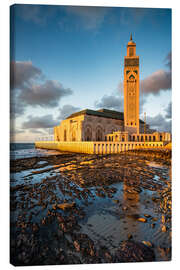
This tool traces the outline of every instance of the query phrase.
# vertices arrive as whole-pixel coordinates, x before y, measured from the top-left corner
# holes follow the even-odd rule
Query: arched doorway
[[[99,125],[96,129],[96,141],[102,141],[103,139],[103,131],[101,127]]]
[[[67,139],[67,132],[65,128],[64,130],[64,141],[68,140]]]
[[[76,133],[75,129],[73,129],[72,134],[72,141],[76,141]]]
[[[92,141],[92,128],[89,126],[87,126],[85,130],[85,141]]]

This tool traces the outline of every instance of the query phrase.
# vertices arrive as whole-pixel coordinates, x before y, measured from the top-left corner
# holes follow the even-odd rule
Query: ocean
[[[33,143],[10,143],[10,159],[20,159],[25,158],[36,157],[51,155],[60,154],[60,152],[54,150],[38,149],[35,148],[35,144]]]

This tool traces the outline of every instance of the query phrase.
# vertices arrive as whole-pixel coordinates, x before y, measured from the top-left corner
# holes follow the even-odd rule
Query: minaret
[[[132,39],[132,35],[131,33],[130,40],[127,45],[127,56],[124,57],[124,128],[126,132],[127,130],[130,134],[135,133],[139,134],[139,56],[136,56],[136,44]]]

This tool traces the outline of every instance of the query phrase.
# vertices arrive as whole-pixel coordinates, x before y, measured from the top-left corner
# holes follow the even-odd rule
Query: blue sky
[[[52,126],[59,123],[63,118],[75,111],[87,108],[94,109],[105,108],[123,111],[123,91],[122,87],[123,77],[123,63],[126,52],[126,47],[131,32],[136,43],[136,52],[140,59],[141,96],[141,114],[147,113],[147,122],[159,130],[170,130],[171,124],[171,9],[129,8],[83,7],[36,5],[13,5],[11,9],[11,50],[12,72],[14,76],[11,83],[12,107],[11,115],[14,126],[13,138],[17,141],[33,141],[39,136],[43,136],[47,134]]]

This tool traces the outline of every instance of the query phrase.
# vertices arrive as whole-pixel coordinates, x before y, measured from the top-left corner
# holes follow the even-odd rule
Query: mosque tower
[[[127,45],[127,56],[124,57],[124,129],[130,134],[134,133],[139,134],[139,56],[136,56],[136,44],[132,39],[132,35],[131,33],[130,40]]]

